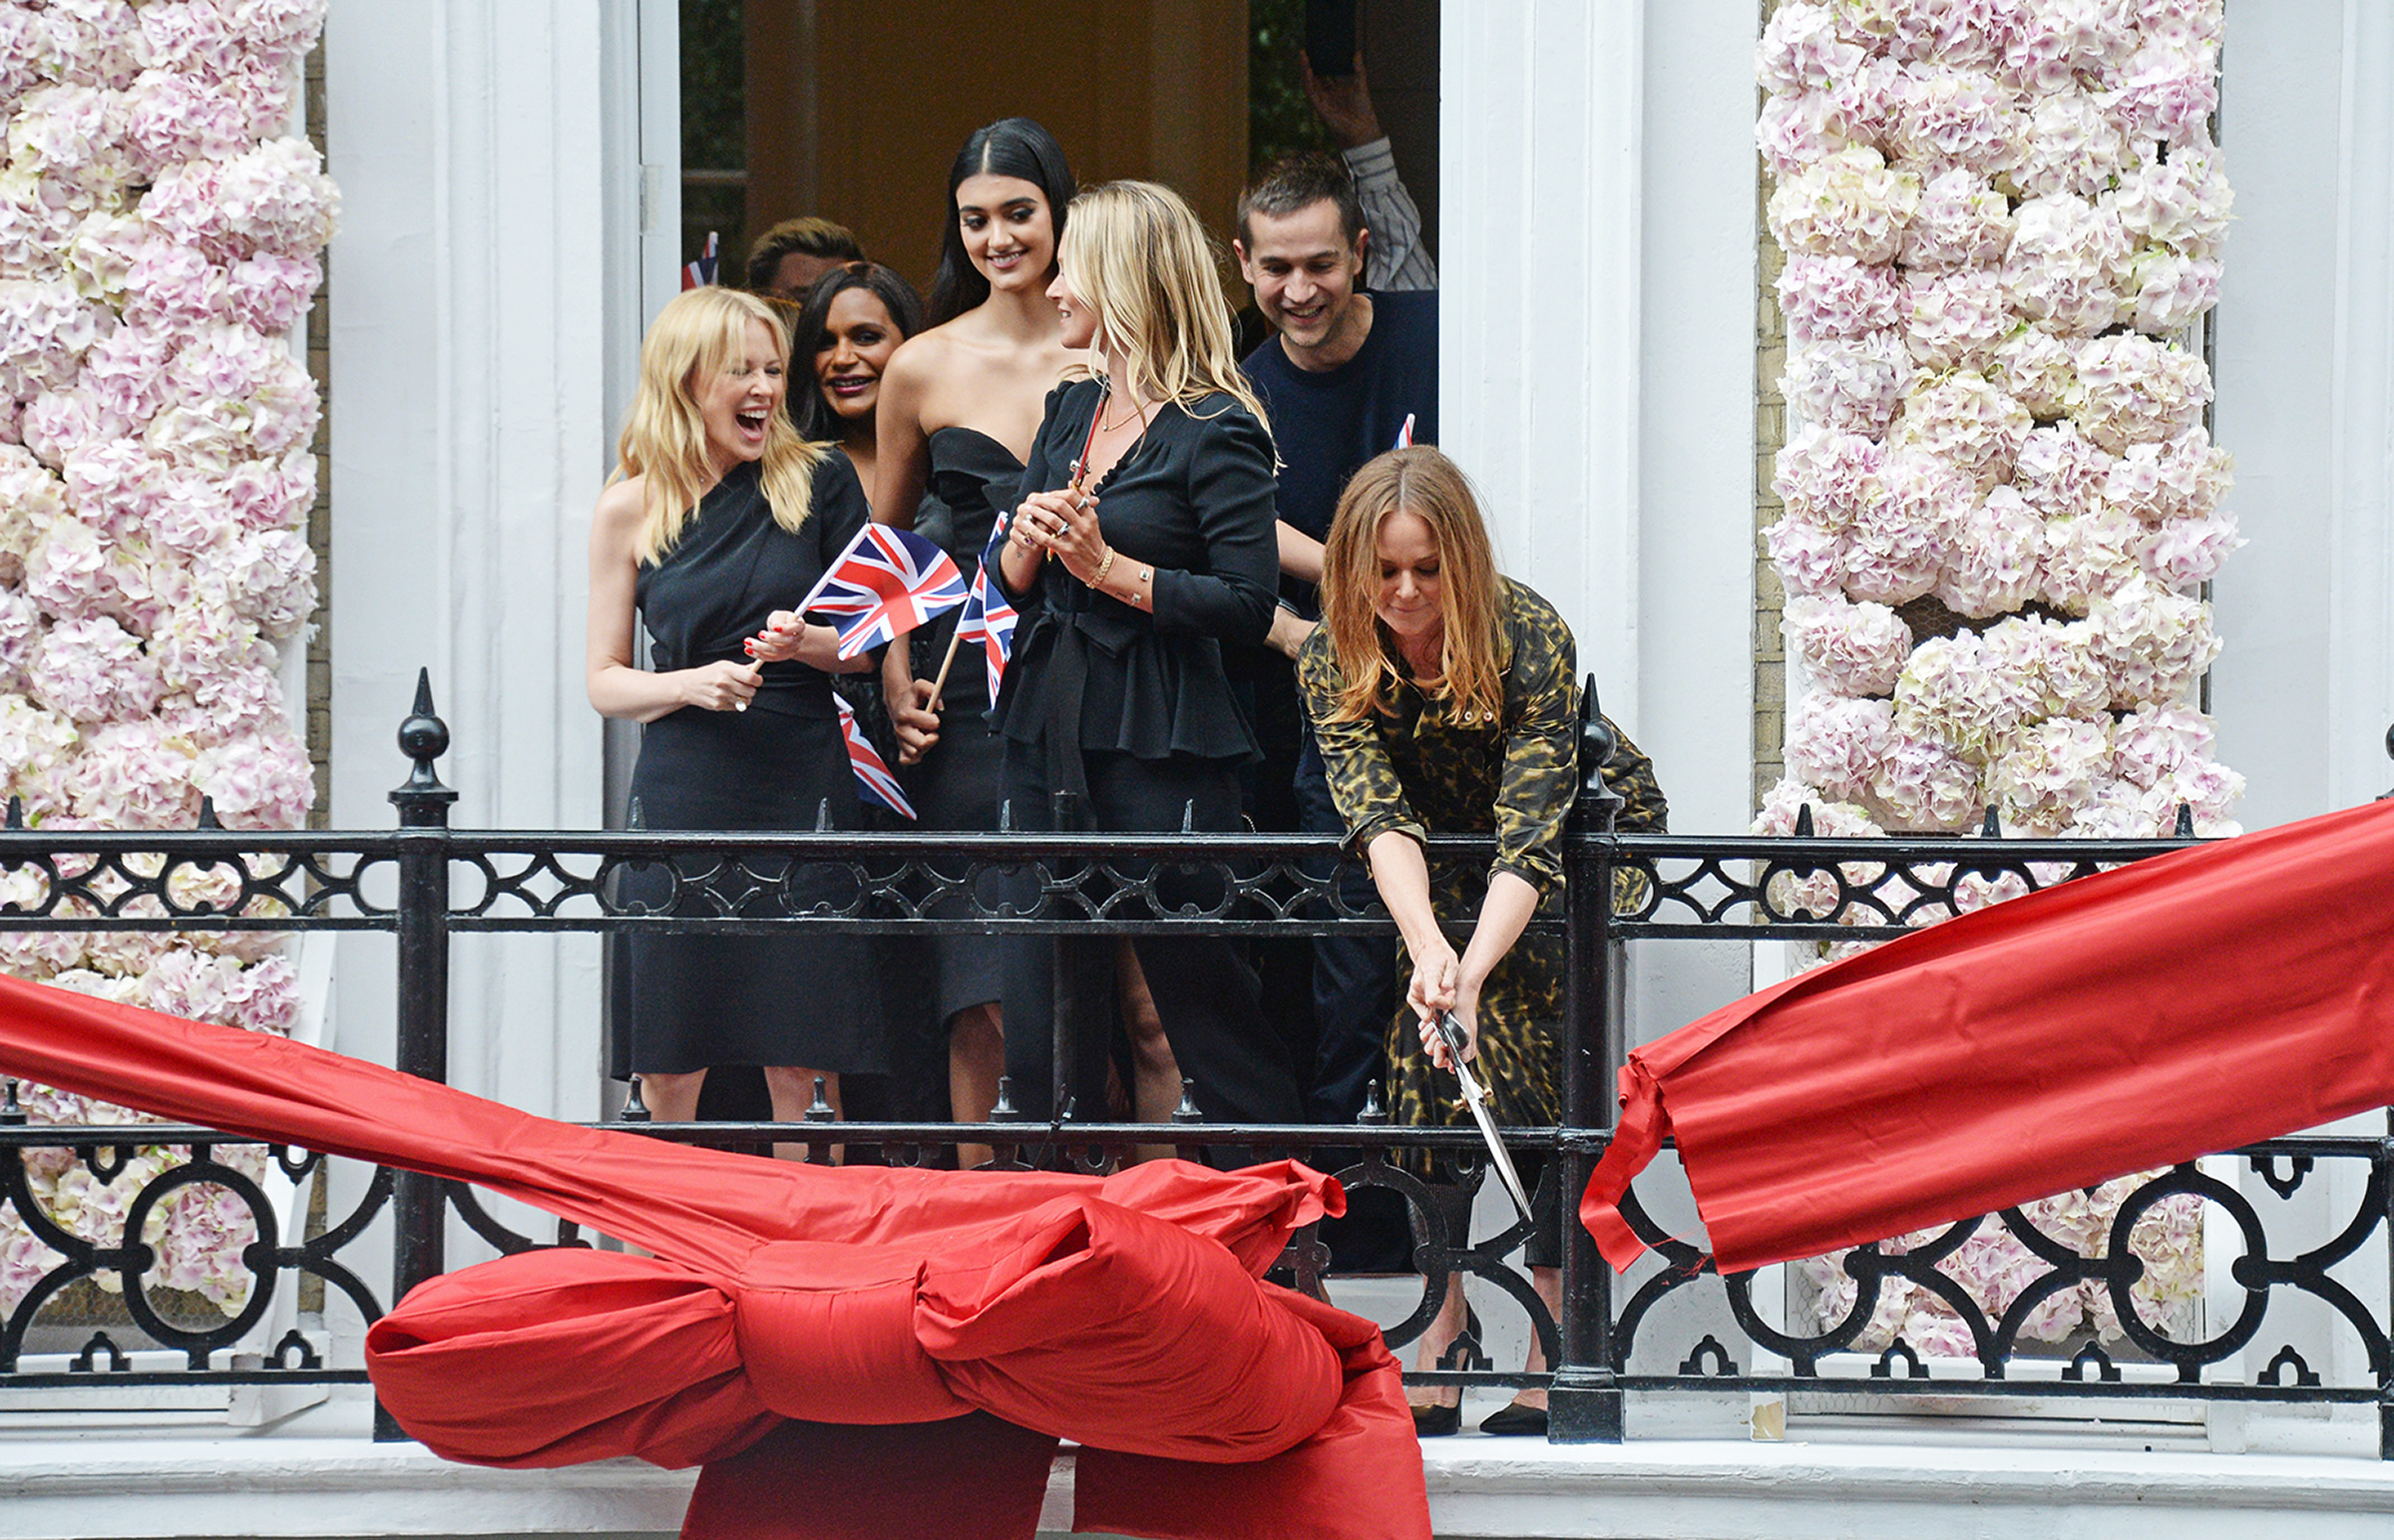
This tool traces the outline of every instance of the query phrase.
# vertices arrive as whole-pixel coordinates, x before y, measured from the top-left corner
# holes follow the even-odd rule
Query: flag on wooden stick
[[[893,773],[865,736],[849,704],[835,694],[843,736],[852,768],[859,782],[860,799],[883,807],[912,821],[917,816]]]
[[[985,561],[975,578],[959,621],[956,636],[960,642],[981,645],[986,657],[990,699],[997,700],[1005,666],[1009,660],[1017,613],[991,577]]]
[[[839,636],[837,656],[851,659],[870,647],[885,644],[967,600],[967,585],[953,560],[933,542],[913,533],[878,524],[867,524],[797,607],[799,612],[847,617],[833,622]]]

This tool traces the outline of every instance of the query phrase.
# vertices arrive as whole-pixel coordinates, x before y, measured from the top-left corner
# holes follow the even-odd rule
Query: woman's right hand
[[[1457,955],[1441,938],[1434,945],[1423,947],[1417,951],[1405,1002],[1422,1022],[1429,1022],[1438,1012],[1454,1010],[1459,1002],[1461,969]]]
[[[890,691],[886,694],[888,712],[898,744],[901,764],[918,764],[939,738],[940,716],[933,708],[933,681],[914,677],[907,681],[904,692]]]
[[[731,660],[721,660],[683,671],[681,675],[684,704],[716,711],[745,711],[762,682],[761,668]]]

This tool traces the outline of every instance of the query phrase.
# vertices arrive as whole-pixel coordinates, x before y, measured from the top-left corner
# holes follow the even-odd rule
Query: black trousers
[[[1228,938],[1135,937],[1134,951],[1181,1073],[1194,1082],[1196,1103],[1208,1122],[1295,1123],[1303,1121],[1302,1098],[1285,1046],[1265,1019],[1256,973]],[[1058,979],[1075,1026],[1066,1089],[1085,1121],[1103,1117],[1107,1065],[1116,1031],[1113,939],[1020,938],[1007,944],[1003,1006],[1006,1065],[1015,1106],[1042,1121],[1051,1115]],[[1238,830],[1241,804],[1235,764],[1180,756],[1158,762],[1092,750],[1082,755],[1088,787],[1083,826],[1101,832],[1156,832]],[[1013,830],[1047,832],[1055,827],[1045,751],[1007,741],[1003,785]],[[1207,873],[1153,871],[1157,894],[1166,906],[1218,904],[1221,880]],[[1036,902],[1036,877],[1017,878],[1020,904]],[[1128,881],[1145,880],[1151,868],[1125,865],[1116,869]]]
[[[1315,1017],[1315,1059],[1308,1094],[1312,1120],[1321,1123],[1352,1123],[1365,1106],[1372,1081],[1388,1082],[1388,1036],[1401,996],[1396,946],[1389,937],[1340,935],[1315,938],[1312,986]],[[1295,773],[1294,788],[1301,831],[1344,835],[1347,829],[1329,789],[1325,762],[1309,737]],[[1344,903],[1358,909],[1378,901],[1378,892],[1367,861],[1340,862],[1336,874]]]

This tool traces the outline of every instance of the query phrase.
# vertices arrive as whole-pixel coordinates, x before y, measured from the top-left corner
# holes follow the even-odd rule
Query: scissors
[[[1459,1022],[1450,1011],[1439,1011],[1432,1019],[1434,1029],[1446,1047],[1449,1061],[1460,1083],[1462,1099],[1478,1125],[1500,1179],[1524,1216],[1530,1215],[1530,1203],[1512,1159],[1498,1137],[1486,1090],[1480,1085],[1464,1061],[1465,1037]]]

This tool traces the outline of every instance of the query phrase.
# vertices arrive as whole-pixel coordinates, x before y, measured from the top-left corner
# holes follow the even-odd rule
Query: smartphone
[[[1307,0],[1305,51],[1315,74],[1324,77],[1351,77],[1354,73],[1357,54],[1356,0]]]

